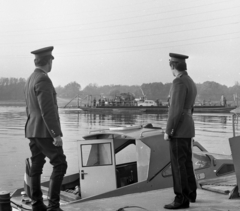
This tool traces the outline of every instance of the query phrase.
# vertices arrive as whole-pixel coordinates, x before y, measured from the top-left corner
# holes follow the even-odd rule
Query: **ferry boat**
[[[124,97],[118,96],[117,100],[115,101],[106,101],[103,99],[98,102],[97,102],[95,98],[93,101],[92,96],[86,96],[83,100],[87,99],[86,103],[83,105],[80,101],[79,95],[70,100],[63,108],[66,109],[68,108],[73,109],[79,109],[83,111],[90,112],[110,112],[117,113],[132,112],[159,113],[164,113],[168,112],[168,103],[156,103],[156,102],[152,100],[148,100],[144,97],[138,100],[134,99],[134,97],[129,93],[123,93],[121,94],[126,96]],[[194,112],[197,113],[231,113],[229,112],[237,107],[238,106],[226,105],[208,105],[196,104],[194,107]],[[77,99],[77,103],[73,107],[69,104],[75,99]]]
[[[114,127],[104,130],[92,131],[77,142],[78,157],[79,161],[76,167],[76,173],[71,175],[65,176],[62,184],[60,197],[61,199],[61,208],[64,210],[82,210],[80,205],[84,202],[100,199],[105,199],[113,197],[131,196],[126,194],[148,193],[155,190],[163,190],[173,186],[172,180],[170,159],[169,146],[169,142],[164,140],[164,130],[149,123],[146,125],[128,125],[120,127]],[[236,177],[232,156],[210,153],[198,142],[194,140],[193,145],[193,163],[198,184],[202,187],[209,185],[205,181],[214,180],[228,177]],[[25,186],[18,189],[11,194],[11,204],[13,210],[31,210],[31,201],[29,191]],[[44,195],[44,201],[47,205],[47,197],[49,181],[41,183],[42,190]],[[120,161],[125,157],[127,152],[134,156],[135,160]],[[26,179],[25,183],[29,182]],[[235,188],[232,185],[231,189]]]
[[[168,112],[168,107],[167,105],[157,106],[116,106],[109,105],[99,106],[93,107],[95,106],[89,106],[85,105],[87,106],[79,106],[78,108],[84,111],[89,112],[113,112],[117,110],[119,112],[118,113],[127,111],[132,112],[130,111],[136,112],[136,111],[148,113],[164,113]],[[213,106],[194,106],[194,113],[231,113],[229,112],[237,107],[235,106],[215,106],[211,105]]]

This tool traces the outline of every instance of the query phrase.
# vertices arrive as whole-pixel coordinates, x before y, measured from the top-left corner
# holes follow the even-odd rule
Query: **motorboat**
[[[164,140],[164,130],[149,123],[145,125],[126,125],[102,130],[92,131],[81,140],[77,140],[78,160],[78,165],[75,174],[65,176],[62,184],[60,197],[61,199],[61,206],[64,210],[65,205],[79,206],[80,203],[87,201],[106,198],[167,188],[173,186],[170,159],[169,146],[169,142]],[[210,153],[197,141],[193,141],[193,164],[195,171],[196,179],[198,183],[207,179],[213,179],[222,177],[228,175],[234,175],[234,167],[232,157],[225,155]],[[11,202],[13,210],[24,209],[31,209],[31,203],[30,195],[28,187],[29,179],[25,174],[25,188],[21,187],[11,194]],[[41,183],[42,190],[44,197],[44,201],[47,205],[47,198],[49,181]]]

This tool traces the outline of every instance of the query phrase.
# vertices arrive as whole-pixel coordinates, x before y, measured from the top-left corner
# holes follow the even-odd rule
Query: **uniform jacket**
[[[184,72],[174,79],[170,92],[170,105],[169,109],[167,125],[166,129],[166,133],[171,136],[177,138],[191,138],[195,136],[195,131],[194,122],[192,116],[192,111],[197,93],[197,89],[195,84],[186,71],[184,71]]]
[[[56,96],[56,92],[50,79],[46,73],[43,70],[36,68],[27,81],[24,89],[26,104],[27,121],[25,125],[25,136],[28,138],[44,138],[62,136],[62,132],[61,129]]]

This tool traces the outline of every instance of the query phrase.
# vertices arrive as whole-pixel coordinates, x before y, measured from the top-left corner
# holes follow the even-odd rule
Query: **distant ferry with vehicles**
[[[109,105],[99,106],[93,107],[95,106],[89,106],[85,105],[87,106],[79,106],[78,108],[82,109],[83,111],[94,112],[105,112],[103,111],[112,112],[117,110],[120,112],[132,112],[130,111],[137,112],[156,113],[164,113],[168,112],[168,108],[170,108],[166,105],[153,106],[115,106]],[[235,106],[194,106],[194,113],[231,113],[229,112],[237,107]]]
[[[89,105],[79,106],[78,108],[82,109],[83,111],[94,112],[112,112],[116,111],[121,112],[136,112],[157,113],[164,113],[168,112],[169,106],[165,104],[166,105],[157,105],[157,103],[152,100],[146,100],[144,101],[134,105],[124,104],[119,105],[115,104],[102,104],[94,106],[93,105]],[[211,105],[195,105],[193,109],[194,113],[231,113],[229,112],[237,107],[235,106],[231,106]]]
[[[149,113],[167,113],[169,106],[168,102],[163,102],[156,100],[157,101],[146,99],[145,95],[137,100],[131,93],[122,93],[117,96],[113,99],[101,98],[97,100],[90,95],[86,97],[85,103],[81,103],[78,97],[78,105],[71,108],[77,108],[89,112],[107,112],[120,113],[127,112],[144,113],[142,112]],[[207,103],[196,103],[193,109],[195,113],[229,113],[238,106],[233,106],[226,103],[222,105],[211,105],[211,103],[205,104]],[[68,104],[64,107],[67,108]]]

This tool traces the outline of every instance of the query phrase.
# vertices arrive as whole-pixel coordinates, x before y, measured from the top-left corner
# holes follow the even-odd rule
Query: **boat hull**
[[[83,111],[92,112],[109,112],[118,113],[129,112],[129,113],[133,112],[137,112],[142,113],[142,112],[147,113],[164,113],[168,112],[168,106],[123,106],[100,106],[98,107],[80,107]],[[221,106],[195,106],[194,109],[194,113],[231,113],[229,112],[237,107],[235,106],[231,106],[227,107]]]

